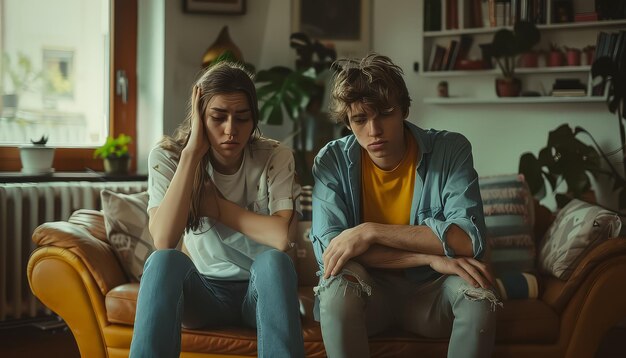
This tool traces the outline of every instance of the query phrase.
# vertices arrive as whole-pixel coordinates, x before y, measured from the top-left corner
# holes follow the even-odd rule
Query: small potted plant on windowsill
[[[518,21],[514,27],[513,31],[506,29],[502,29],[496,32],[491,43],[491,54],[502,72],[503,78],[496,79],[496,92],[499,97],[515,97],[519,95],[521,91],[521,81],[515,77],[515,69],[518,55],[529,52],[540,40],[540,33],[535,24],[525,21]]]
[[[110,175],[118,175],[129,174],[131,160],[128,147],[132,140],[132,138],[124,134],[120,134],[117,138],[108,137],[106,143],[94,151],[94,158],[99,158],[103,159],[105,172]]]
[[[20,158],[22,166],[21,172],[25,174],[39,175],[44,174],[48,174],[54,172],[52,165],[54,157],[55,148],[46,146],[49,136],[43,135],[38,141],[31,140],[32,145],[19,146],[20,154]]]

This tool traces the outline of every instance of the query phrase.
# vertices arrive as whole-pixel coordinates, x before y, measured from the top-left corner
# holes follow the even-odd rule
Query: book
[[[506,4],[503,2],[497,2],[495,5],[495,26],[499,27],[504,26],[506,26],[506,17],[505,13],[506,9]]]
[[[496,17],[496,0],[488,0],[488,4],[489,20],[490,27],[495,27],[497,26]]]
[[[432,61],[430,65],[430,71],[440,71],[442,66],[444,55],[445,57],[446,48],[442,46],[438,45],[435,45],[434,53],[435,54],[430,57],[432,57]]]
[[[452,47],[450,58],[446,68],[448,70],[453,70],[455,69],[458,56],[460,48],[459,42],[457,40],[453,40],[451,45]]]
[[[577,22],[583,22],[598,21],[598,13],[596,12],[586,12],[584,13],[576,13],[574,16],[574,21]]]
[[[557,97],[581,97],[586,96],[586,90],[582,89],[574,89],[566,90],[568,89],[565,89],[561,90],[553,90],[551,94],[552,96]]]
[[[444,58],[441,66],[441,70],[445,71],[450,69],[450,65],[452,58],[454,52],[457,46],[458,42],[457,40],[451,40],[448,46],[445,51]]]
[[[580,89],[584,90],[586,87],[586,85],[582,83],[579,79],[575,78],[573,79],[556,79],[554,84],[553,85],[553,90],[580,90]]]

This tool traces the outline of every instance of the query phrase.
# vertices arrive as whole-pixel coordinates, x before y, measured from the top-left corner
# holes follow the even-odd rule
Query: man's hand
[[[366,231],[366,223],[353,228],[344,230],[341,234],[332,239],[329,245],[324,252],[323,256],[324,272],[324,278],[328,279],[331,275],[335,275],[340,271],[347,261],[352,258],[360,255],[367,251],[371,244],[371,240],[365,235]]]
[[[473,258],[464,257],[456,258],[451,258],[444,256],[433,256],[429,267],[442,274],[459,276],[470,284],[475,287],[490,288],[494,286],[495,281],[485,264]]]

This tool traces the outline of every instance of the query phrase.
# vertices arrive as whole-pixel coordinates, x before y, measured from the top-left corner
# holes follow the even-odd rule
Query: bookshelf
[[[518,65],[515,70],[516,77],[522,80],[522,91],[541,93],[542,97],[501,98],[496,96],[494,86],[488,86],[501,76],[501,70],[496,66],[490,69],[477,68],[479,61],[482,57],[481,44],[489,44],[497,31],[503,28],[513,29],[510,6],[516,6],[519,20],[520,7],[535,1],[526,0],[424,0],[424,29],[422,33],[423,47],[421,76],[425,79],[424,84],[435,97],[437,82],[448,81],[451,98],[425,97],[424,104],[485,104],[500,103],[504,104],[525,103],[601,103],[605,101],[604,96],[590,96],[592,84],[590,73],[591,65],[587,62],[583,52],[580,66],[547,67],[547,55],[540,56],[538,67],[523,68]],[[568,18],[557,19],[553,14],[564,1],[558,0],[538,0],[542,10],[535,13],[534,21],[541,33],[541,41],[534,49],[546,52],[553,43],[561,47],[581,49],[588,46],[595,46],[601,31],[615,32],[626,29],[626,14],[620,15],[621,19],[602,19],[605,15],[594,12],[594,1],[570,1],[572,8]],[[587,97],[551,97],[550,91],[555,80],[560,78],[577,79],[587,87]],[[488,7],[494,4],[506,4],[509,13],[508,18],[500,16],[494,24]],[[465,53],[464,57],[474,62],[470,69],[459,65],[460,54],[455,52]],[[433,21],[427,21],[428,12],[439,16],[438,30],[432,30]],[[467,87],[477,83],[482,83],[485,90],[479,91],[480,97],[476,97],[476,91]],[[471,44],[460,50],[457,49],[464,40]],[[470,11],[481,9],[481,16],[477,17]],[[432,10],[433,4],[441,7],[436,11]],[[458,20],[451,20],[450,16],[457,16]],[[451,5],[457,7],[454,11],[450,11]],[[586,21],[575,21],[584,17]]]

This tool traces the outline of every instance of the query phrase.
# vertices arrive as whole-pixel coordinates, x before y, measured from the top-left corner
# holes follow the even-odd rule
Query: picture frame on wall
[[[334,47],[339,57],[361,57],[367,54],[371,48],[370,35],[371,28],[370,23],[371,5],[370,0],[292,0],[292,32],[302,32],[306,34],[313,40],[317,40],[325,45]]]
[[[216,14],[229,15],[241,15],[246,13],[246,0],[183,0],[183,7],[185,12],[190,13]]]

